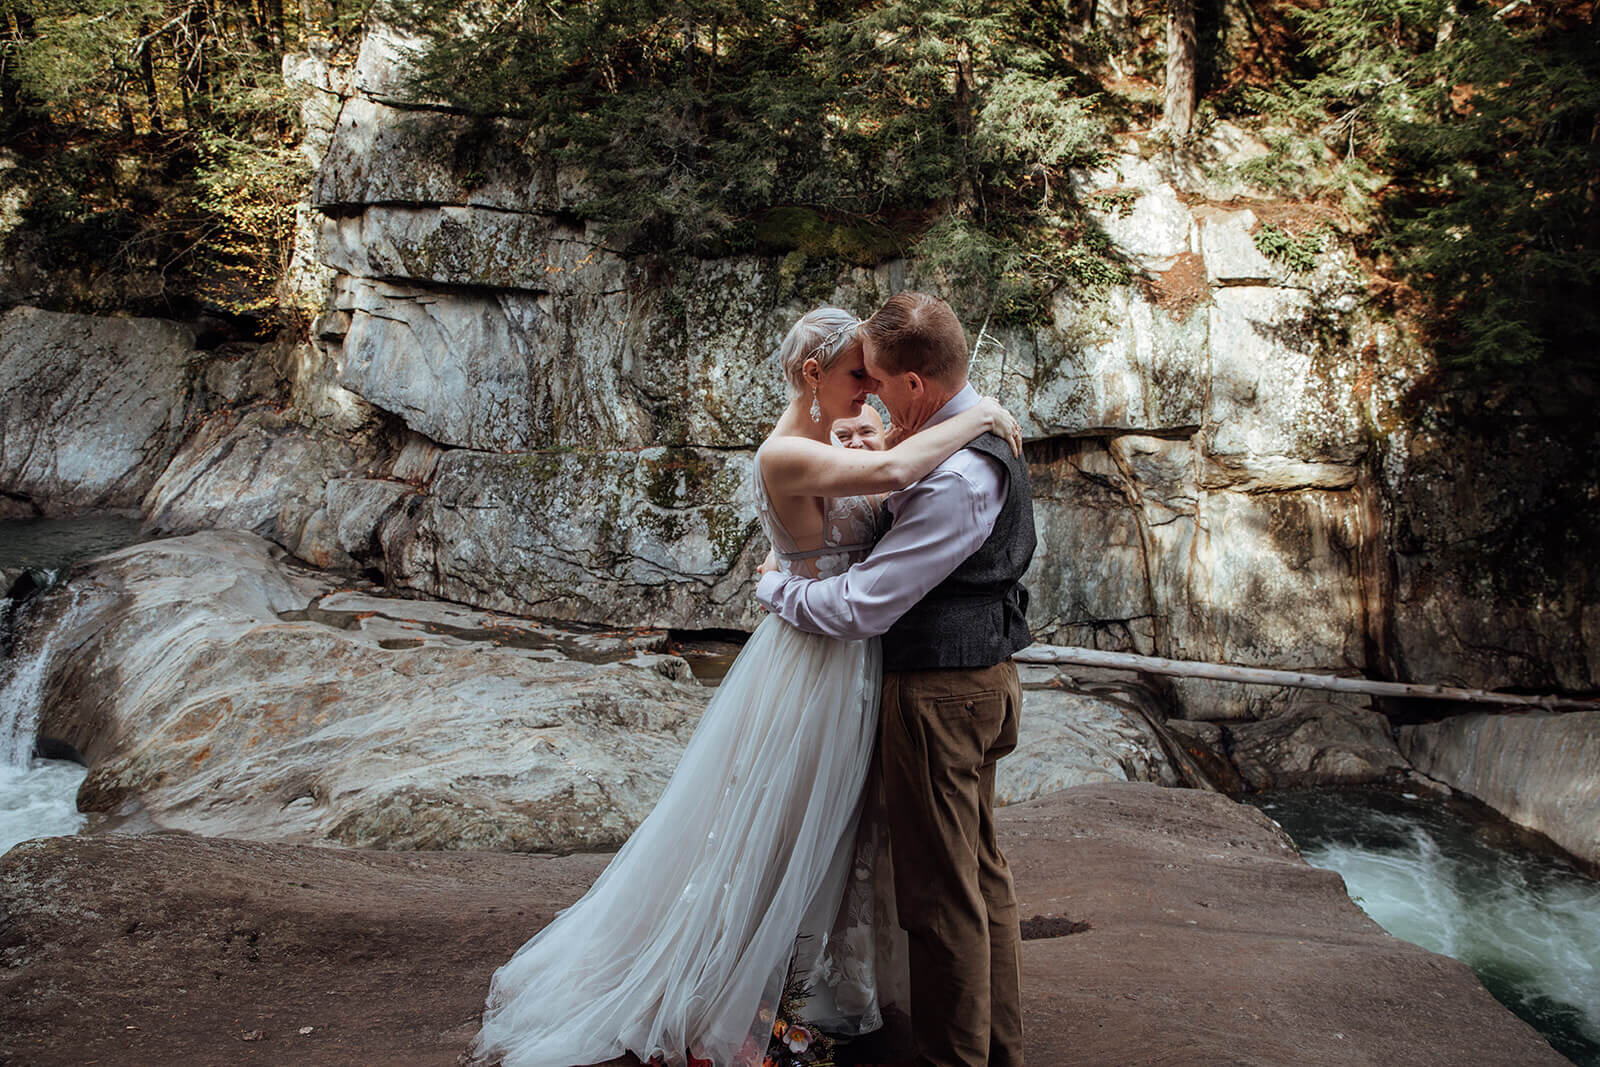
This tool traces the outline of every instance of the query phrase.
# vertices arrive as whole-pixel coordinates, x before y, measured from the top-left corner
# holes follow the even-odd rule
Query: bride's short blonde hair
[[[787,333],[778,350],[778,359],[793,396],[805,391],[803,367],[807,359],[816,359],[820,369],[825,372],[843,353],[860,344],[857,332],[860,322],[854,314],[836,307],[821,307],[804,314]]]

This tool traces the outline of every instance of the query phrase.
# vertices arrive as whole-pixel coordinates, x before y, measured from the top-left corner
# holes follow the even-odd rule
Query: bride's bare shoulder
[[[775,435],[768,437],[758,449],[757,460],[764,473],[771,477],[790,473],[828,457],[830,452],[829,447],[816,441],[796,435]]]

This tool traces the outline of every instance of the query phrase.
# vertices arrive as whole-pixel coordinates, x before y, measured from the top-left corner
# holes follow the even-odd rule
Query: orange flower
[[[778,1019],[774,1022],[773,1029],[773,1036],[780,1039],[783,1038],[789,1025],[782,1019]]]

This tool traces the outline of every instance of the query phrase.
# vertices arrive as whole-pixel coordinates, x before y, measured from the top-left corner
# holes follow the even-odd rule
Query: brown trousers
[[[920,1063],[945,1067],[1021,1067],[1023,1060],[1019,982],[1020,952],[1019,918],[1010,870],[996,842],[993,802],[996,761],[1015,747],[1021,696],[1015,665],[1010,660],[985,669],[890,672],[884,675],[880,747],[899,921],[909,937],[911,1013]]]

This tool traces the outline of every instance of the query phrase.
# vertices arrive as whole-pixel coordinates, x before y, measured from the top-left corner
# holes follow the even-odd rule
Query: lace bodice
[[[843,573],[851,564],[864,558],[881,533],[879,526],[881,509],[872,496],[850,496],[826,499],[824,504],[823,543],[819,548],[803,550],[782,524],[770,502],[761,470],[761,453],[758,447],[752,470],[752,493],[763,528],[772,546],[781,571],[816,578],[824,578]]]

